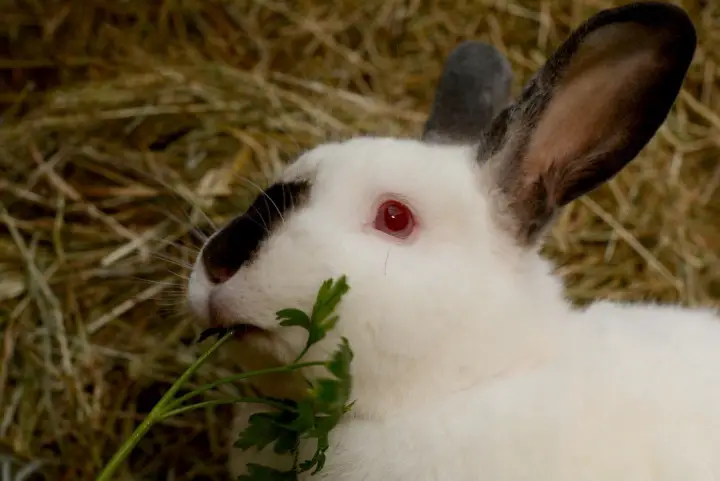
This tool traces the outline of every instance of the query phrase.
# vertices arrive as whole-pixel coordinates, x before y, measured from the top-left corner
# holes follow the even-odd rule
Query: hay
[[[17,470],[43,462],[38,480],[89,480],[173,380],[193,359],[195,348],[182,342],[198,333],[181,308],[184,276],[203,235],[245,206],[274,169],[303,149],[322,140],[366,132],[396,135],[417,135],[444,57],[457,42],[472,37],[492,41],[511,58],[517,73],[516,89],[573,27],[598,9],[618,3],[600,0],[463,0],[459,1],[379,0],[328,2],[317,0],[183,0],[106,2],[101,0],[17,1],[0,13],[0,102],[3,113],[0,134],[0,316],[4,337],[0,365],[0,462]],[[546,253],[559,261],[571,297],[579,303],[595,298],[678,301],[688,305],[717,305],[720,298],[720,92],[717,73],[720,62],[720,7],[709,1],[679,1],[694,17],[702,41],[686,85],[669,122],[637,161],[613,182],[572,205],[559,220]],[[187,414],[152,431],[132,457],[129,467],[136,479],[224,479],[226,409]],[[197,382],[211,380],[233,368],[220,360],[202,372]]]

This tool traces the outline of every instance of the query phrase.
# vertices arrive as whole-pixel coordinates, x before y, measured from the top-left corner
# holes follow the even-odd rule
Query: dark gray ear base
[[[641,2],[603,11],[588,20],[565,41],[528,83],[518,100],[495,119],[486,132],[488,139],[478,153],[479,160],[485,161],[491,156],[497,183],[514,220],[514,233],[521,243],[532,244],[538,239],[560,208],[612,178],[640,153],[666,119],[679,92],[692,61],[697,42],[695,29],[687,14],[679,7],[659,2]]]
[[[433,105],[421,139],[433,143],[474,143],[481,137],[483,131],[499,111],[508,104],[513,73],[509,62],[497,49],[486,43],[474,41],[465,41],[457,46],[448,56],[438,83]]]

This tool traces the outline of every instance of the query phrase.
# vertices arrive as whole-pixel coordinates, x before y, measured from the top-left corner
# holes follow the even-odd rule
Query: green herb
[[[260,465],[248,465],[248,474],[239,477],[238,481],[295,480],[299,474],[311,470],[314,475],[324,467],[329,441],[329,434],[349,408],[348,404],[351,390],[350,364],[353,357],[348,341],[343,338],[339,347],[324,365],[332,376],[312,380],[307,396],[296,402],[289,401],[288,406],[275,412],[256,413],[250,417],[248,426],[240,435],[234,446],[246,450],[252,448],[261,449],[274,444],[274,453],[291,455],[295,459],[291,471],[280,471]],[[326,280],[320,288],[311,315],[296,309],[287,309],[277,312],[282,326],[301,326],[309,332],[305,348],[295,361],[296,364],[313,345],[325,338],[337,323],[338,317],[333,314],[342,297],[349,289],[344,276],[337,281]],[[301,439],[315,439],[316,449],[311,459],[299,461],[297,449]]]
[[[263,449],[272,445],[275,454],[292,456],[294,462],[291,471],[279,471],[269,467],[256,464],[248,464],[248,474],[239,477],[237,481],[296,481],[300,473],[312,470],[312,474],[319,472],[325,464],[330,432],[350,408],[349,399],[351,388],[350,364],[354,356],[348,342],[344,337],[337,349],[327,361],[299,362],[314,344],[327,337],[338,321],[334,312],[342,297],[349,289],[344,275],[336,281],[329,279],[320,286],[312,311],[309,315],[297,309],[285,309],[278,312],[277,317],[282,326],[299,326],[309,331],[306,346],[294,362],[289,365],[234,375],[200,387],[176,399],[175,394],[198,369],[215,351],[232,337],[233,333],[223,329],[208,330],[201,335],[201,340],[214,336],[221,337],[182,374],[110,460],[95,481],[109,481],[139,441],[155,423],[191,410],[217,405],[243,402],[260,403],[272,407],[273,411],[253,414],[250,418],[248,427],[241,433],[235,445],[242,449]],[[218,386],[272,373],[288,372],[319,366],[325,367],[331,376],[307,381],[309,385],[308,394],[299,401],[256,397],[233,398],[187,404],[185,402]],[[312,458],[300,461],[298,452],[301,439],[316,440],[316,448]]]

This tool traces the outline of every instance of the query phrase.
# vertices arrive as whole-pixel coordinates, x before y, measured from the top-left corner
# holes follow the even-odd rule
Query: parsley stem
[[[298,363],[261,370],[247,372],[226,377],[219,380],[202,386],[178,398],[169,404],[169,408],[174,409],[187,400],[198,395],[222,385],[241,381],[253,377],[270,374],[290,372],[313,366],[325,366],[327,361],[313,361],[315,362]]]
[[[296,364],[297,363],[306,355],[309,350],[311,346],[311,345],[309,342],[304,348],[302,352],[296,357],[292,364]]]
[[[110,481],[113,475],[142,438],[157,421],[163,419],[167,407],[172,404],[172,399],[176,393],[182,386],[216,350],[228,340],[233,335],[229,332],[213,345],[204,353],[176,380],[153,408],[143,421],[123,444],[110,460],[96,479],[96,481]]]
[[[163,413],[160,419],[163,420],[182,413],[201,408],[228,404],[243,403],[249,403],[264,404],[284,411],[289,410],[294,411],[293,408],[282,403],[262,398],[250,397],[235,397],[225,399],[205,401],[190,405],[168,410]]]

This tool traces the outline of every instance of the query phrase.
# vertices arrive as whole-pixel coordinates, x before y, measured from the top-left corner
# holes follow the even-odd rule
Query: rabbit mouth
[[[240,323],[236,323],[228,326],[224,326],[216,325],[206,329],[201,333],[198,342],[200,342],[210,337],[222,337],[231,332],[235,340],[242,340],[252,335],[268,335],[268,331],[252,324]]]
[[[267,334],[268,331],[257,326],[252,324],[244,323],[235,323],[226,328],[228,331],[232,331],[235,339],[242,340],[249,336],[253,335],[262,334]]]
[[[242,340],[249,336],[268,333],[268,331],[254,324],[246,322],[242,322],[236,321],[237,317],[224,310],[210,298],[208,305],[208,317],[210,328],[206,331],[211,331],[213,335],[221,336],[229,332],[233,333],[235,339]]]

